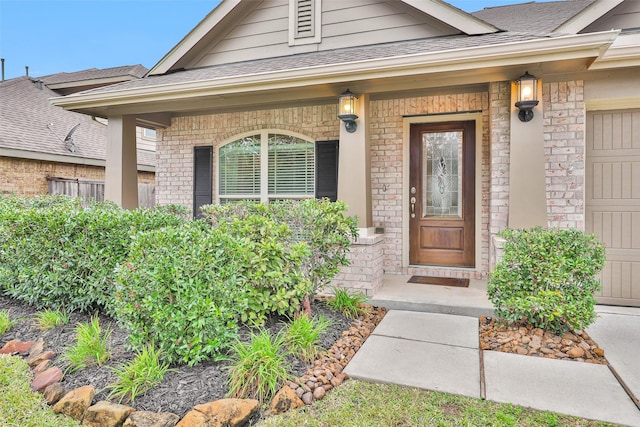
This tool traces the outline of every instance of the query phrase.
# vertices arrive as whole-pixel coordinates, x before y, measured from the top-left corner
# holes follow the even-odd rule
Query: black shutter
[[[323,141],[316,143],[316,198],[328,198],[334,202],[337,200],[338,169],[338,141]]]
[[[212,203],[212,146],[200,146],[194,148],[194,164],[193,197],[193,213],[195,219],[201,217],[200,207]]]

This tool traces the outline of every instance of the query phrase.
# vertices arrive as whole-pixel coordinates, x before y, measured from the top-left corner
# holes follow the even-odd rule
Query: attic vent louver
[[[297,0],[297,11],[296,18],[297,20],[296,37],[311,37],[314,35],[313,16],[313,0]]]
[[[320,43],[321,39],[321,0],[289,0],[289,45],[299,45],[316,43]]]

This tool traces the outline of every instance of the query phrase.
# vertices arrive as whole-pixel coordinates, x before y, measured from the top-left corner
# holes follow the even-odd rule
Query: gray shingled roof
[[[190,82],[213,80],[223,78],[251,75],[268,72],[300,69],[309,67],[344,64],[365,60],[389,58],[406,55],[428,53],[432,53],[449,50],[502,44],[537,39],[541,37],[532,34],[513,32],[502,32],[470,37],[465,35],[448,36],[347,48],[248,61],[193,69],[157,76],[150,76],[140,79],[89,90],[81,93],[104,93],[116,90],[124,90]]]
[[[107,127],[84,114],[67,111],[52,105],[48,99],[58,95],[44,85],[40,90],[32,78],[20,77],[0,82],[0,148],[6,148],[74,157],[81,163],[83,158],[106,160]],[[72,136],[77,149],[74,154],[67,150],[60,138],[64,139],[70,129],[80,122],[80,126]],[[138,164],[156,166],[155,153],[138,149]],[[46,126],[50,123],[54,133]]]
[[[148,69],[141,65],[133,65],[131,66],[124,66],[101,69],[95,68],[68,73],[64,72],[41,77],[38,79],[49,85],[84,81],[88,80],[130,76],[136,78],[141,78],[147,73]]]
[[[472,15],[503,30],[508,31],[527,32],[533,34],[546,35],[551,33],[561,25],[584,9],[596,0],[565,0],[567,1],[543,2],[539,3],[533,2],[505,6],[491,7],[472,13]]]

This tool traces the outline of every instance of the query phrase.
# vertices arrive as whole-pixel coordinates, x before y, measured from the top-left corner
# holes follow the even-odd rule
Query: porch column
[[[360,230],[360,236],[367,234],[373,234],[373,229],[371,195],[371,177],[369,131],[369,94],[361,94],[358,99],[357,128],[355,132],[351,133],[347,132],[343,123],[340,123],[340,131],[338,177],[338,199],[344,201],[348,207],[348,215],[356,215],[358,219],[358,226]]]
[[[518,114],[519,110],[514,105],[516,101],[515,86],[512,82],[511,99],[510,163],[509,219],[508,228],[528,228],[538,226],[547,227],[548,223],[547,218],[544,142],[542,101],[534,110],[534,118],[528,122],[519,121]],[[542,84],[540,80],[538,98],[542,100]]]
[[[122,207],[128,209],[136,209],[138,205],[136,138],[136,122],[134,116],[108,116],[108,127],[107,150],[105,177],[105,200],[113,201]]]

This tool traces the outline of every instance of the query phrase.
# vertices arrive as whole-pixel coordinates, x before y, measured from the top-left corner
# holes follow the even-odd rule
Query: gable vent
[[[297,11],[296,16],[296,37],[311,37],[314,35],[313,10],[313,0],[296,0],[296,7]]]
[[[289,45],[301,45],[321,42],[321,0],[289,0]]]

